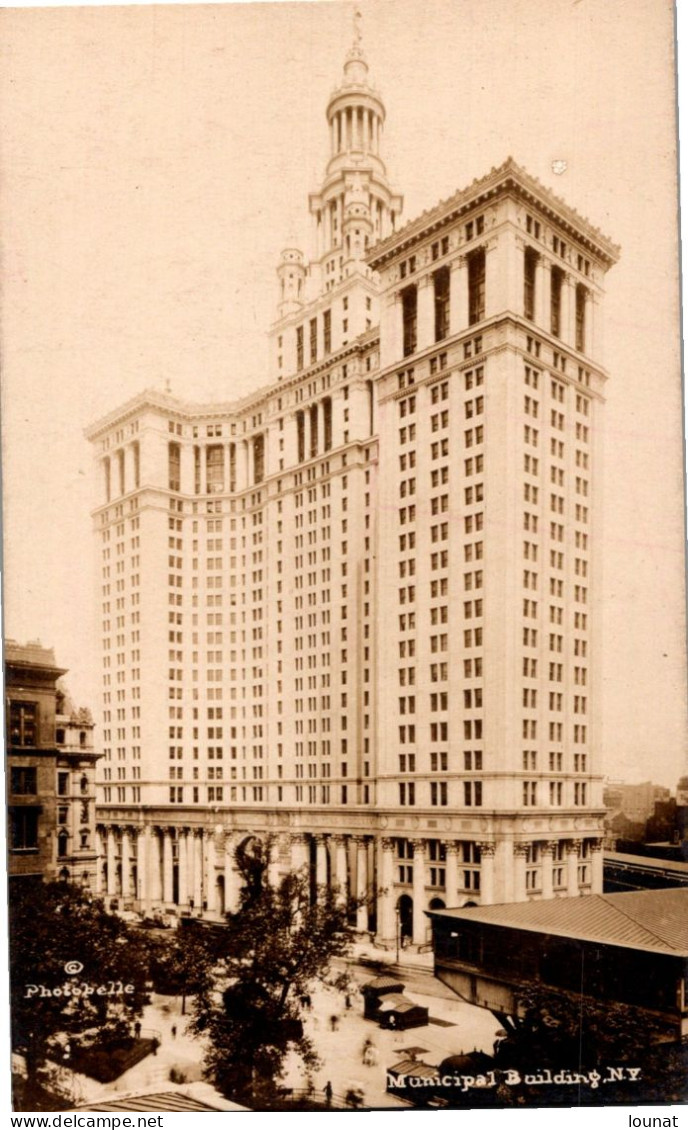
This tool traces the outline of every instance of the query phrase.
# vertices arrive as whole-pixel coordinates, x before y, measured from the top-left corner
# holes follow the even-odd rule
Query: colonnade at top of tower
[[[354,104],[346,105],[332,113],[329,120],[331,156],[335,157],[340,154],[355,151],[379,156],[383,125],[383,117],[376,109]]]

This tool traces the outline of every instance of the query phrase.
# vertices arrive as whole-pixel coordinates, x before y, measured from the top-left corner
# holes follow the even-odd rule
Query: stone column
[[[381,354],[380,361],[381,369],[401,361],[403,357],[403,327],[402,304],[399,293],[390,293],[383,298],[381,304],[381,323],[380,346]]]
[[[162,847],[161,836],[164,834],[160,828],[155,828],[152,835],[151,850],[149,857],[149,870],[148,868],[150,898],[152,902],[162,903],[163,899],[162,864]]]
[[[107,890],[106,892],[108,896],[115,896],[117,893],[116,870],[116,844],[114,827],[109,826],[107,830]]]
[[[274,887],[279,885],[281,874],[281,862],[282,838],[274,839],[270,852],[267,874],[270,885]]]
[[[188,829],[186,840],[186,868],[185,877],[187,901],[191,907],[193,901],[193,909],[199,910],[195,903],[194,896],[195,857],[196,847],[196,832],[192,829]]]
[[[527,897],[525,874],[526,866],[525,862],[528,848],[528,845],[516,843],[513,848],[514,858],[514,901],[526,901]]]
[[[486,245],[486,317],[509,311],[515,314],[521,314],[523,310],[524,242],[511,227],[505,227],[496,239],[490,239]]]
[[[560,294],[560,331],[559,338],[562,344],[570,344],[570,319],[571,295],[570,280],[568,275],[564,274],[561,285]]]
[[[186,908],[189,900],[188,887],[188,850],[189,832],[186,828],[179,831],[178,842],[179,849],[178,854],[178,894],[180,906]]]
[[[355,896],[359,903],[356,910],[356,930],[364,933],[368,927],[368,910],[366,902],[368,893],[367,850],[366,837],[357,835],[354,839],[356,847],[356,881]]]
[[[586,306],[586,353],[598,364],[604,364],[604,351],[603,320],[600,295],[590,290]]]
[[[149,847],[150,839],[150,829],[147,825],[138,829],[137,844],[137,875],[138,889],[137,896],[141,907],[146,913],[149,909],[149,878],[148,869],[150,865],[150,853]]]
[[[131,847],[128,828],[124,827],[121,834],[121,893],[123,901],[129,898],[132,894],[130,880],[130,869]]]
[[[503,267],[499,250],[499,240],[493,237],[484,244],[485,258],[485,317],[488,318],[496,314],[502,313],[504,308],[503,303],[504,289],[506,281],[501,274]]]
[[[292,870],[299,870],[303,868],[310,869],[310,864],[309,838],[306,834],[300,833],[291,835],[291,850]]]
[[[599,894],[603,893],[603,841],[599,839],[592,840],[592,857],[591,866],[592,870],[591,877],[591,894]]]
[[[578,879],[578,866],[581,844],[581,840],[572,840],[566,842],[567,861],[567,892],[570,897],[577,896],[579,892]]]
[[[419,280],[417,288],[417,344],[416,351],[422,350],[432,345],[435,341],[434,326],[434,289],[432,276],[428,274]]]
[[[482,842],[479,844],[481,861],[480,878],[480,899],[481,905],[492,905],[495,901],[495,892],[494,888],[495,876],[495,863],[496,845],[492,842]]]
[[[195,832],[194,855],[193,890],[194,904],[199,913],[203,911],[203,880],[204,834],[202,829]]]
[[[427,925],[427,920],[424,913],[425,909],[425,887],[426,883],[425,864],[426,842],[420,838],[412,841],[414,849],[413,866],[413,917],[412,940],[413,944],[421,944],[426,941]]]
[[[383,940],[387,941],[395,939],[397,927],[396,923],[394,889],[394,839],[389,837],[382,837],[377,840],[380,887],[378,894],[378,919],[377,926],[378,934]]]
[[[450,323],[449,332],[453,334],[461,332],[468,327],[468,274],[467,259],[465,255],[461,255],[450,263],[450,306],[449,319]]]
[[[162,830],[163,842],[163,893],[162,898],[164,903],[168,905],[172,903],[173,899],[173,864],[172,833],[171,829],[166,828]]]
[[[445,884],[446,904],[448,908],[454,907],[458,905],[458,864],[459,844],[455,841],[451,840],[444,843],[446,856],[445,871]]]
[[[334,880],[337,890],[337,900],[346,903],[348,896],[348,878],[347,855],[346,837],[343,835],[334,835],[332,839],[334,846],[334,851],[333,870]]]
[[[215,913],[217,904],[216,893],[216,851],[215,836],[211,831],[206,838],[206,880],[205,887],[207,908],[210,913]]]
[[[227,912],[234,913],[238,909],[241,885],[240,877],[234,865],[234,844],[229,836],[225,836],[224,855],[225,895],[225,908]]]
[[[542,895],[543,899],[548,899],[553,897],[553,856],[557,846],[556,842],[550,842],[544,841],[540,845],[542,884]]]
[[[316,846],[316,883],[318,887],[326,887],[328,882],[328,870],[327,847],[326,837],[322,835],[315,836]]]

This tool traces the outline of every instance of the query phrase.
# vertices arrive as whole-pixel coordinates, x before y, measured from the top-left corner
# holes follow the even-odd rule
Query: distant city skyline
[[[73,698],[100,713],[100,686],[95,672],[90,521],[93,470],[83,427],[148,386],[191,400],[232,399],[268,382],[265,333],[276,316],[278,255],[292,241],[310,253],[304,200],[321,178],[327,155],[323,108],[351,37],[353,5],[307,5],[11,10],[4,12],[7,95],[2,113],[6,178],[4,362],[5,633],[23,643],[36,637],[59,654]],[[673,76],[667,64],[672,28],[671,5],[638,0],[632,5],[608,0],[569,6],[541,2],[437,4],[400,3],[363,5],[363,44],[388,111],[384,149],[394,187],[405,194],[404,223],[502,161],[509,153],[621,246],[623,257],[607,279],[605,530],[605,697],[602,772],[629,780],[652,778],[671,787],[686,770],[685,621],[681,455]],[[301,68],[305,54],[314,61],[306,83]],[[636,90],[640,63],[648,81]]]

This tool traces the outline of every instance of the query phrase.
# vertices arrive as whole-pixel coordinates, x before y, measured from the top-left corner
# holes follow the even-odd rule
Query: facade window
[[[414,285],[406,288],[401,292],[402,302],[403,334],[403,355],[408,356],[416,352],[417,342],[417,289]]]
[[[535,806],[537,803],[537,782],[533,781],[523,781],[523,806]]]
[[[309,327],[310,347],[310,362],[313,363],[317,360],[317,318],[310,319]]]
[[[37,737],[37,726],[38,708],[36,703],[18,702],[14,701],[10,703],[9,716],[9,745],[16,746],[32,747],[36,745]]]
[[[140,445],[138,441],[135,441],[132,447],[134,466],[134,484],[135,488],[139,488],[140,484]]]
[[[297,458],[299,462],[303,462],[305,459],[305,416],[303,411],[299,411],[296,415],[297,433]]]
[[[304,330],[302,325],[296,328],[296,347],[297,369],[301,371],[304,367]]]
[[[253,456],[254,478],[254,485],[263,481],[265,473],[265,448],[264,435],[261,434],[254,437],[253,442]]]
[[[468,277],[469,325],[473,325],[484,319],[485,315],[485,249],[479,249],[468,258]]]
[[[434,292],[435,341],[440,341],[448,337],[449,329],[450,287],[450,270],[446,265],[433,273]]]
[[[10,809],[10,816],[11,850],[16,852],[23,851],[34,851],[38,849],[38,825],[39,809],[29,807],[23,807],[18,809]]]
[[[221,492],[224,488],[224,450],[222,445],[210,445],[206,449],[207,487],[207,493],[216,493]]]
[[[168,486],[170,490],[176,491],[180,491],[180,477],[181,449],[179,443],[169,443],[168,448]]]
[[[323,447],[324,451],[329,451],[332,447],[332,402],[330,397],[326,397],[322,403],[323,411]]]
[[[331,310],[325,310],[323,314],[323,332],[324,354],[327,355],[331,352],[332,345],[331,330]]]
[[[37,795],[37,769],[33,767],[11,766],[11,793],[15,795]]]
[[[537,268],[538,254],[534,249],[527,247],[524,253],[524,317],[532,321],[535,317],[536,270]]]
[[[482,806],[483,801],[482,794],[482,782],[477,781],[471,782],[464,782],[464,804],[467,806],[473,806],[477,807]]]
[[[551,268],[551,300],[550,304],[551,314],[551,323],[550,327],[552,335],[560,337],[561,335],[562,292],[564,283],[564,272],[558,267]]]

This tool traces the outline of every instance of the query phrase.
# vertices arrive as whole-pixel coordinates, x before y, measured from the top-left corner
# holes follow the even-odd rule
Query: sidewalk
[[[328,1081],[336,1095],[345,1095],[352,1086],[363,1090],[365,1106],[393,1108],[408,1107],[406,1103],[386,1092],[386,1069],[406,1057],[405,1048],[423,1048],[417,1054],[418,1059],[436,1066],[447,1056],[479,1049],[491,1054],[498,1023],[490,1013],[457,1000],[447,1000],[410,991],[413,1000],[429,1008],[431,1019],[443,1022],[403,1031],[388,1031],[363,1018],[363,998],[358,990],[351,995],[352,1008],[346,1011],[344,994],[323,986],[313,994],[313,1007],[306,1019],[305,1027],[315,1046],[323,1065],[311,1075],[317,1096],[321,1097]],[[300,1090],[308,1085],[308,1075],[294,1056],[289,1062],[284,1084]],[[377,1055],[377,1063],[368,1067],[361,1062],[365,1040],[371,1040]],[[363,970],[354,970],[352,978],[359,987],[376,975],[373,969],[369,978]],[[332,1016],[337,1018],[336,1029],[331,1022]]]

